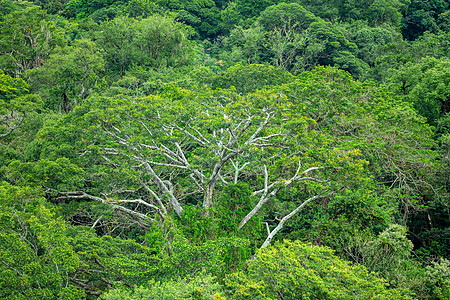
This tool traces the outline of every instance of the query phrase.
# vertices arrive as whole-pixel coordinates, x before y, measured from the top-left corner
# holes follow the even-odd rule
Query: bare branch
[[[143,122],[139,120],[138,123],[140,123],[144,128],[150,135],[154,135],[152,133],[148,128]]]
[[[144,188],[146,190],[155,198],[158,203],[158,204],[161,208],[164,214],[167,214],[167,211],[165,207],[162,202],[161,198],[151,189],[149,188],[147,184],[145,184],[140,178],[140,182],[141,184]]]
[[[187,126],[194,131],[203,139],[206,144],[210,144],[211,142],[202,135],[198,130],[194,128],[189,125]]]
[[[273,137],[281,136],[285,136],[285,134],[278,133],[276,134],[271,134],[267,136],[254,138],[252,139],[252,143],[256,142],[257,141],[267,142],[267,140]]]
[[[26,115],[27,114],[23,113],[19,120],[14,123],[15,124],[11,126],[8,124],[6,124],[9,130],[7,133],[1,134],[0,133],[0,138],[2,138],[8,136],[22,124],[24,119],[25,119]]]
[[[174,127],[181,131],[189,137],[203,146],[207,146],[205,145],[209,144],[209,141],[203,141],[189,132],[185,129],[180,127],[181,126],[175,125],[174,126]]]
[[[98,223],[104,216],[102,215],[93,223],[94,224],[90,227],[95,228]]]
[[[270,118],[274,116],[276,114],[272,112],[273,113],[266,113],[266,119],[264,121],[253,134],[246,142],[246,144],[248,144],[252,143],[257,136],[261,131],[269,122]]]
[[[252,118],[250,117],[249,117],[243,127],[240,131],[238,135],[237,136],[236,138],[235,136],[235,141],[238,141],[247,129],[251,126],[252,122]],[[237,132],[237,127],[236,130]]]
[[[278,194],[282,187],[287,187],[291,184],[295,182],[304,181],[313,181],[319,183],[329,183],[329,180],[320,180],[313,177],[301,177],[301,175],[305,174],[311,171],[326,168],[324,167],[312,167],[306,170],[300,174],[298,174],[301,168],[301,164],[299,161],[299,166],[294,176],[288,180],[279,180],[269,185],[268,182],[268,176],[267,167],[268,166],[264,165],[264,188],[258,191],[253,192],[252,196],[262,193],[259,201],[255,206],[241,221],[238,226],[238,231],[259,211],[261,207],[271,199]]]
[[[114,209],[120,211],[125,214],[129,216],[141,226],[146,228],[150,227],[151,224],[154,220],[150,218],[146,215],[129,209],[119,205],[114,204],[107,200],[86,193],[82,191],[77,191],[73,192],[67,192],[59,193],[62,195],[56,199],[87,199],[92,200],[103,203],[109,205]]]
[[[225,184],[228,184],[228,182],[224,179],[222,175],[220,175],[220,172],[218,177],[221,182]]]
[[[152,161],[149,161],[147,162],[153,165],[162,166],[177,168],[184,169],[189,169],[186,166],[182,165],[178,165],[166,163],[160,163]]]
[[[233,183],[236,184],[238,180],[239,172],[243,170],[250,162],[246,162],[240,169],[239,166],[239,162],[234,163],[234,162],[231,158],[230,161],[232,164],[235,170],[234,179],[233,178]]]
[[[271,231],[261,247],[262,248],[264,248],[268,246],[273,238],[283,227],[285,222],[290,219],[290,218],[296,214],[309,203],[317,199],[330,197],[335,194],[335,190],[331,192],[326,194],[318,195],[312,197],[306,200],[298,207],[293,211],[281,219],[281,220],[275,229]]]
[[[163,218],[161,219],[165,219],[165,217],[162,213],[160,208],[156,206],[141,199],[134,199],[132,200],[116,200],[115,203],[136,203],[141,204],[148,207],[153,209],[157,211],[157,213]]]
[[[289,147],[274,143],[268,143],[264,144],[260,143],[254,143],[252,142],[247,144],[252,145],[261,148],[268,147],[272,147],[284,149],[290,149],[290,147]]]
[[[169,196],[169,201],[172,206],[179,217],[180,215],[181,217],[182,208],[178,201],[173,194],[173,193],[155,172],[148,162],[144,160],[140,157],[139,160],[143,161],[143,165],[147,172],[150,174],[157,185],[161,190],[163,193]]]
[[[180,146],[179,143],[175,142],[175,145],[180,155],[179,156],[179,157],[182,161],[183,162],[187,165],[189,165],[188,161],[185,156],[183,151]]]
[[[190,174],[189,177],[193,179],[195,185],[203,192],[204,192],[204,187],[200,185],[196,179],[195,180],[194,174]]]
[[[11,270],[15,272],[18,276],[22,277],[24,276],[22,272],[21,272],[17,269],[11,266],[4,261],[2,260],[0,260],[1,263]]]
[[[99,296],[104,292],[96,290],[95,288],[84,283],[80,280],[75,278],[69,278],[70,281],[75,284],[79,286],[85,290],[87,295]]]

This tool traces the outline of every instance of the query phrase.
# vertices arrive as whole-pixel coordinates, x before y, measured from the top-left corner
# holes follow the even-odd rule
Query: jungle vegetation
[[[0,0],[0,299],[450,299],[450,1],[442,0],[284,0],[153,0]]]

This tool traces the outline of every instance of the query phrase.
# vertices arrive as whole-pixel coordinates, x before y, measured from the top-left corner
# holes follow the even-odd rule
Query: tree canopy
[[[0,297],[7,299],[378,299],[448,299],[450,288],[450,178],[449,1],[371,0],[296,1],[256,0],[121,0],[57,0],[0,0],[0,274]]]

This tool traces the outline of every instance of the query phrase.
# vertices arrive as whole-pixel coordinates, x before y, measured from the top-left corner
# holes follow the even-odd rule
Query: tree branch
[[[262,248],[264,248],[268,246],[273,238],[283,227],[285,222],[295,215],[296,214],[309,203],[317,199],[329,197],[335,194],[335,190],[331,192],[326,194],[314,196],[306,200],[298,207],[293,211],[284,217],[282,219],[274,230],[272,230],[266,239],[261,247]]]
[[[0,138],[2,138],[8,136],[21,125],[27,114],[23,113],[19,120],[14,123],[15,124],[11,126],[7,124],[6,125],[9,130],[7,133],[1,134],[0,133]]]
[[[76,191],[72,192],[60,192],[60,196],[55,199],[87,199],[92,200],[103,203],[109,205],[114,209],[122,212],[129,216],[141,226],[145,228],[149,228],[154,220],[150,218],[146,215],[129,209],[119,205],[114,204],[106,200],[99,197],[94,196],[82,191]]]
[[[263,193],[260,198],[259,202],[255,206],[241,221],[238,226],[238,231],[259,211],[261,207],[271,199],[278,194],[282,187],[287,187],[291,184],[295,182],[304,181],[313,181],[319,183],[329,183],[329,180],[321,180],[311,177],[300,177],[303,175],[311,171],[326,168],[324,167],[312,167],[299,174],[301,168],[301,164],[299,161],[299,166],[294,176],[288,180],[279,180],[269,185],[268,182],[268,176],[267,167],[268,166],[264,165],[264,175],[265,173],[264,188],[261,190],[253,192],[253,197],[254,196],[260,193]],[[273,188],[274,188],[270,193],[269,191]]]

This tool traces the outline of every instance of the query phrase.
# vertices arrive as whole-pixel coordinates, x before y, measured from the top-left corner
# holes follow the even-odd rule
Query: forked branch
[[[290,213],[281,219],[279,223],[276,228],[271,231],[261,247],[262,248],[264,248],[268,246],[273,238],[283,227],[286,221],[293,217],[296,214],[309,203],[313,201],[321,198],[325,198],[333,196],[335,194],[335,190],[326,194],[318,195],[312,197],[306,200],[298,207]]]

